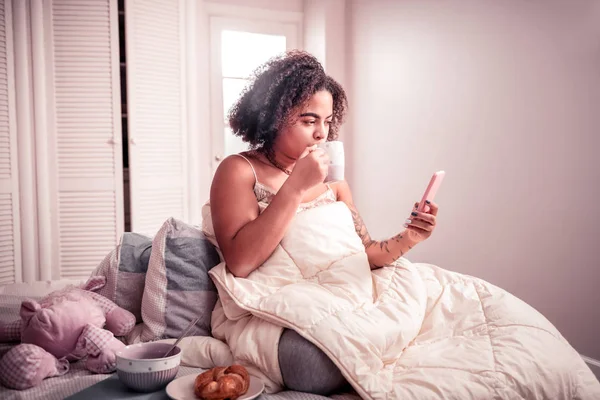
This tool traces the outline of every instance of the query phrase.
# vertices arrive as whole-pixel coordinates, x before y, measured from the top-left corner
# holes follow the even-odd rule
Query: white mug
[[[318,147],[326,151],[330,159],[330,163],[327,176],[324,182],[332,182],[344,180],[344,174],[345,162],[343,142],[339,141],[329,141],[319,144]]]

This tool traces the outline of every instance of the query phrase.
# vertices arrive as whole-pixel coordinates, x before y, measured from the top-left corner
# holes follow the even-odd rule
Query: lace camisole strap
[[[232,155],[238,156],[242,158],[247,161],[249,165],[250,165],[255,178],[255,184],[258,183],[257,174],[255,169],[253,165],[248,158],[241,154],[237,153],[236,153]]]
[[[261,212],[268,206],[273,198],[276,194],[276,191],[262,184],[258,179],[256,171],[251,161],[244,155],[236,153],[235,155],[240,157],[247,161],[251,167],[255,178],[254,193],[259,205]],[[329,184],[326,184],[327,188],[327,191],[311,201],[302,203],[299,206],[297,212],[301,212],[324,204],[332,203],[337,201],[335,194]]]

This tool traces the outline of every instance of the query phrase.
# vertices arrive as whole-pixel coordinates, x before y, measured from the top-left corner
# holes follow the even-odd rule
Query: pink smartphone
[[[437,191],[442,182],[445,175],[445,171],[436,171],[431,178],[427,188],[424,193],[422,198],[418,206],[417,211],[422,212],[428,212],[429,208],[426,203],[426,200],[433,201]]]

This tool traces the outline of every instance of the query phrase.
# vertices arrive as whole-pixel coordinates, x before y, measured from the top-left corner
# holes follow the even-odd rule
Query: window
[[[211,119],[213,162],[213,171],[217,167],[220,160],[229,155],[243,151],[248,149],[248,145],[238,137],[234,136],[228,124],[227,117],[229,110],[235,103],[248,83],[251,76],[255,69],[272,57],[281,54],[287,50],[297,48],[297,24],[290,22],[282,22],[256,21],[228,18],[212,17],[211,25]]]
[[[227,114],[249,82],[249,77],[255,69],[273,56],[285,52],[286,48],[286,37],[282,35],[272,35],[238,31],[224,30],[221,33],[221,57],[222,87],[224,118],[225,127],[224,132],[225,143],[224,150],[224,156],[247,150],[247,145],[238,137],[233,135],[228,125]]]

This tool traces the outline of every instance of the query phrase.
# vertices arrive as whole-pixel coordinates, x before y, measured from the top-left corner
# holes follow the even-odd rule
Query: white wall
[[[266,10],[277,11],[283,11],[302,12],[303,8],[303,0],[204,0],[205,2],[232,5],[236,6],[257,8]]]
[[[581,353],[600,360],[600,265],[598,251],[600,212],[596,205],[600,180],[600,53],[600,2],[592,0],[566,1],[500,1],[352,0],[349,16],[350,45],[347,56],[351,86],[351,182],[355,199],[373,236],[384,237],[398,232],[433,171],[444,168],[448,174],[437,199],[440,204],[439,226],[432,239],[411,251],[409,259],[437,264],[444,268],[481,277],[512,292],[544,313]]]
[[[346,0],[304,0],[304,49],[317,57],[327,71],[327,73],[344,86],[346,82]]]
[[[327,61],[326,50],[327,52],[326,37],[327,28],[326,23],[326,0],[304,0],[304,22],[303,26],[304,38],[304,49],[312,54],[325,66]]]

